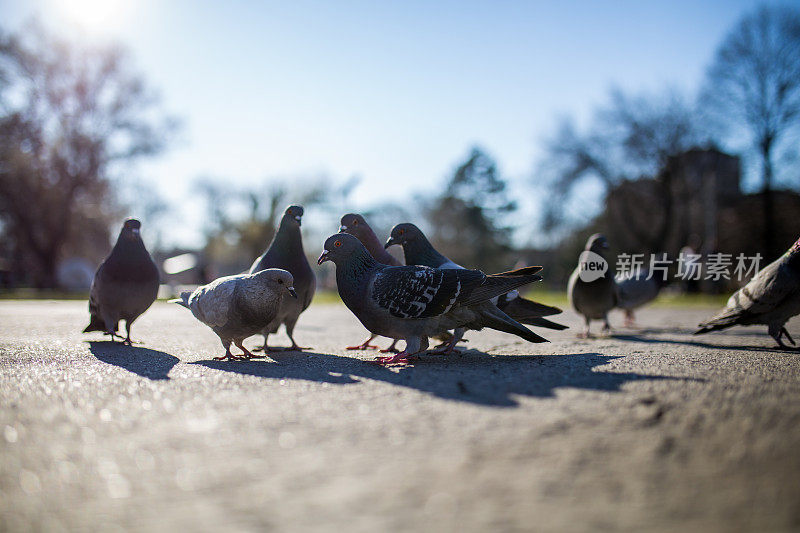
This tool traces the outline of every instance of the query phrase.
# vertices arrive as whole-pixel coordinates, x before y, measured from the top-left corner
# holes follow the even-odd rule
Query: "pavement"
[[[282,352],[267,360],[222,363],[211,359],[224,353],[215,335],[179,306],[157,302],[134,326],[133,337],[143,343],[128,347],[110,343],[100,334],[80,334],[88,318],[85,301],[4,301],[0,303],[0,531],[273,531],[800,531],[800,354],[776,350],[764,327],[742,328],[696,337],[690,331],[714,309],[649,308],[638,313],[639,329],[618,329],[611,338],[577,339],[579,318],[568,310],[557,318],[573,328],[562,332],[541,331],[552,343],[528,344],[510,335],[488,331],[468,333],[468,350],[460,356],[425,356],[411,366],[386,368],[368,361],[376,354],[343,350],[367,336],[355,318],[341,304],[315,304],[299,319],[297,341],[314,347],[306,353]],[[788,324],[794,339],[800,338],[800,320]]]

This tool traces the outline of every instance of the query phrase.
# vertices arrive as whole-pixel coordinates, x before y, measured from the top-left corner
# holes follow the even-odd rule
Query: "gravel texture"
[[[610,338],[577,340],[580,320],[568,310],[557,318],[573,327],[565,332],[541,331],[552,343],[528,344],[509,335],[488,331],[467,333],[469,350],[460,356],[425,356],[411,366],[384,368],[368,361],[376,354],[343,350],[367,336],[356,320],[341,304],[314,305],[301,318],[295,335],[299,343],[315,347],[307,353],[285,352],[266,360],[219,362],[211,360],[224,352],[216,336],[179,306],[158,302],[135,325],[132,336],[143,343],[130,348],[106,342],[101,334],[80,334],[88,319],[85,301],[0,301],[0,530],[293,531],[598,531],[784,531],[800,529],[800,353],[775,350],[764,326],[694,337],[691,329],[714,309],[650,309],[639,312],[640,329],[620,329]],[[800,339],[800,320],[788,324],[794,339]]]

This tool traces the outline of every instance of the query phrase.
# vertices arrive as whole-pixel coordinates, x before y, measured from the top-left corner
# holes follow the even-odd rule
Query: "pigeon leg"
[[[290,351],[301,351],[309,349],[312,349],[312,347],[302,347],[298,345],[295,341],[293,337],[293,332],[295,323],[293,322],[290,324],[286,324],[286,331],[292,343],[291,347],[287,349]]]
[[[392,343],[388,348],[380,350],[380,353],[393,353],[397,354],[401,350],[399,350],[395,347],[398,341],[398,339],[393,339]]]
[[[426,350],[428,345],[427,337],[422,338],[416,338],[406,339],[406,349],[398,353],[393,356],[385,357],[382,356],[376,357],[374,361],[380,364],[395,364],[399,363],[404,364],[408,364],[410,358]]]
[[[589,318],[585,316],[585,325],[583,331],[578,333],[577,336],[579,338],[585,338],[587,339],[591,337],[590,332],[590,320]]]
[[[781,327],[781,334],[784,335],[791,344],[793,345],[797,344],[795,342],[788,332],[785,327]]]
[[[230,349],[230,342],[222,344],[226,347],[226,352],[224,356],[216,357],[212,359],[220,361],[227,360],[234,361],[239,360],[243,360],[245,357],[236,356],[232,355]]]
[[[776,341],[779,347],[780,348],[786,350],[800,350],[800,347],[794,346],[795,342],[789,334],[785,327],[781,327],[775,335],[771,327],[770,329],[770,333]],[[789,346],[783,343],[782,338],[785,335],[787,339],[793,346]]]
[[[461,353],[455,349],[456,344],[462,339],[464,334],[466,330],[463,328],[457,328],[454,333],[449,343],[447,343],[443,348],[441,345],[435,348],[431,353],[437,355],[445,355],[453,353]]]
[[[297,350],[303,350],[299,347],[292,340],[294,347],[288,347],[268,346],[268,339],[269,333],[263,333],[264,337],[264,342],[263,346],[260,346],[253,349],[253,351],[262,351],[266,353],[271,352],[277,352]]]
[[[606,337],[610,336],[611,332],[611,327],[606,314],[605,314],[604,319],[604,324],[601,333],[603,337]]]
[[[132,325],[131,321],[125,321],[126,327],[126,332],[127,336],[123,342],[123,344],[130,346],[134,345],[131,339],[131,329]]]
[[[255,355],[246,349],[243,345],[243,340],[237,340],[233,342],[236,346],[242,350],[244,355],[243,358],[247,360],[254,358],[264,358],[267,356],[266,351],[264,355]]]
[[[625,310],[625,327],[631,328],[635,327],[635,316],[633,310]]]
[[[369,344],[377,335],[371,334],[369,338],[359,345],[355,346],[349,346],[345,348],[348,350],[359,350],[376,349],[380,348],[378,346]]]
[[[117,337],[124,345],[124,340],[126,340],[122,336],[117,334],[116,332],[107,331],[103,333],[106,335],[110,335],[112,342],[116,344],[117,340]]]

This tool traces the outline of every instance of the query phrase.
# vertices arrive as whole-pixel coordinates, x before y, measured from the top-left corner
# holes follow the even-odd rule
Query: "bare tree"
[[[36,25],[19,35],[0,34],[0,219],[3,238],[9,240],[14,270],[38,287],[47,288],[56,286],[56,268],[66,250],[79,254],[92,246],[108,246],[108,225],[118,215],[111,179],[133,160],[160,152],[171,123],[157,112],[155,98],[140,78],[129,70],[127,57],[120,49],[88,47],[61,40]]]
[[[751,145],[760,158],[763,197],[764,235],[764,247],[770,258],[779,252],[776,248],[772,190],[774,185],[776,156],[778,151],[786,147],[790,132],[796,131],[800,125],[800,10],[783,6],[763,6],[742,19],[722,42],[708,71],[700,102],[733,138],[741,135],[743,129],[749,133]]]
[[[660,220],[652,220],[647,229],[651,237],[637,236],[645,248],[655,251],[660,248],[673,214],[670,174],[661,172],[671,157],[696,145],[702,137],[692,109],[681,95],[674,91],[653,95],[628,95],[619,90],[612,90],[608,104],[598,109],[586,131],[580,133],[569,120],[563,121],[557,133],[545,143],[546,156],[537,171],[537,181],[544,181],[550,185],[552,195],[544,210],[544,228],[550,231],[570,224],[563,207],[570,198],[579,184],[585,180],[596,180],[607,193],[624,182],[646,177],[655,178],[655,186],[664,208],[659,213]],[[620,213],[619,217],[627,217],[627,213]]]

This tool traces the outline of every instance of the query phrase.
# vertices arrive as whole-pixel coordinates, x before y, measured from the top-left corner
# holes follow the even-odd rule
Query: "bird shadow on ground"
[[[274,361],[227,362],[206,360],[191,363],[214,369],[271,379],[298,379],[342,385],[358,383],[363,378],[417,390],[437,397],[463,402],[496,407],[514,407],[518,405],[514,395],[544,398],[553,397],[557,388],[574,388],[610,392],[619,391],[625,383],[640,380],[684,380],[693,378],[599,371],[594,369],[621,357],[590,353],[537,356],[494,356],[475,350],[469,350],[460,355],[450,356],[424,355],[411,365],[400,367],[386,367],[363,359],[332,354],[287,352],[273,355]]]
[[[692,340],[668,339],[645,337],[638,335],[624,335],[616,334],[611,337],[617,340],[646,343],[650,344],[657,343],[690,346],[709,349],[730,350],[758,352],[792,353],[797,354],[799,350],[787,349],[783,349],[779,347],[755,346],[749,346],[722,344]]]
[[[136,346],[129,346],[110,341],[88,341],[90,352],[99,360],[119,367],[143,377],[153,380],[169,380],[168,373],[180,360],[176,357],[164,352]]]

